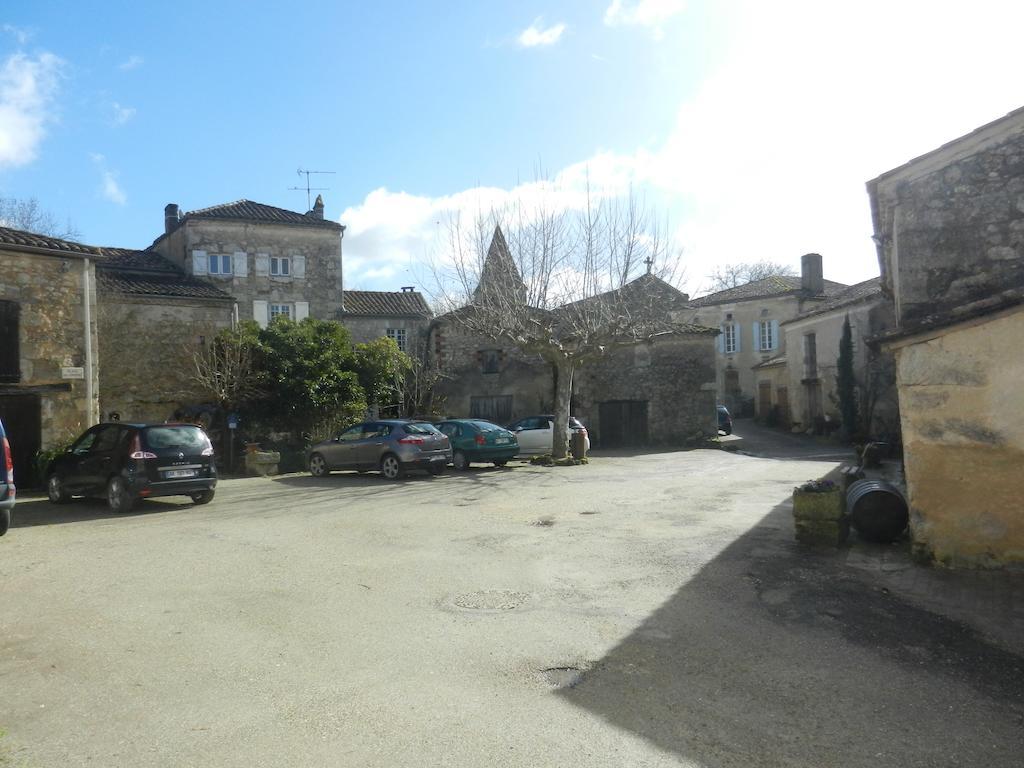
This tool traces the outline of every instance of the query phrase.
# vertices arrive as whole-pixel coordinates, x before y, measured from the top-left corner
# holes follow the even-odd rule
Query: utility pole
[[[307,210],[311,210],[311,191],[327,191],[331,188],[314,188],[310,186],[310,175],[315,174],[334,174],[337,172],[328,171],[304,170],[301,167],[297,169],[297,174],[301,176],[305,175],[307,184],[303,187],[292,187],[287,189],[290,191],[307,191]]]

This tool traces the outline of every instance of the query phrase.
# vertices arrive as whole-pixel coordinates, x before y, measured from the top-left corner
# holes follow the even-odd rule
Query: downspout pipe
[[[83,261],[82,283],[83,289],[83,310],[85,353],[84,365],[85,369],[86,418],[85,423],[86,428],[90,427],[98,420],[95,414],[94,397],[94,367],[92,342],[91,282],[89,277],[90,269],[90,260],[87,256]]]

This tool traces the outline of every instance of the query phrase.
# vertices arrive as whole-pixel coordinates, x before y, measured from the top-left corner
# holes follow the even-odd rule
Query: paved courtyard
[[[389,484],[374,475],[225,480],[208,507],[150,500],[129,516],[111,516],[98,501],[55,507],[40,499],[17,506],[15,526],[0,545],[0,766],[725,766],[1019,766],[1024,743],[1024,675],[1020,578],[923,572],[910,564],[901,548],[856,545],[838,552],[806,554],[793,545],[787,499],[793,485],[834,468],[834,458],[763,457],[706,450],[595,458],[589,466],[549,469],[520,465]]]

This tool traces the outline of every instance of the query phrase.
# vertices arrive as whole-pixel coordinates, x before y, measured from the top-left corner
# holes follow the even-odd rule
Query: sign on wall
[[[67,366],[61,368],[61,378],[66,379],[84,379],[84,367],[73,367]]]

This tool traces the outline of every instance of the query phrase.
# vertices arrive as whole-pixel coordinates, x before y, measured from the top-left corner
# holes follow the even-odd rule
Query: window
[[[406,329],[402,328],[388,328],[386,331],[386,337],[395,341],[400,351],[405,352],[407,351],[407,338]]]
[[[273,276],[289,276],[291,272],[290,266],[290,257],[281,257],[273,256],[270,260],[270,274]]]
[[[736,325],[733,323],[727,323],[723,326],[724,342],[724,352],[727,354],[732,354],[737,351],[736,338]]]
[[[336,440],[342,442],[353,442],[363,439],[364,424],[359,424],[344,431],[337,436]]]
[[[289,319],[293,318],[292,304],[270,304],[270,319],[272,320],[277,317],[284,317]]]
[[[773,322],[769,320],[763,320],[758,322],[759,351],[766,352],[775,349],[775,335]]]
[[[499,373],[500,363],[500,351],[495,349],[481,350],[479,354],[483,374],[495,374]]]
[[[212,275],[229,275],[233,274],[232,263],[232,259],[231,255],[221,255],[211,254],[209,257],[208,273]]]
[[[17,302],[9,301],[0,301],[0,357],[0,382],[9,383],[18,383],[20,379],[20,350],[19,345],[20,337],[19,328],[20,306]]]

